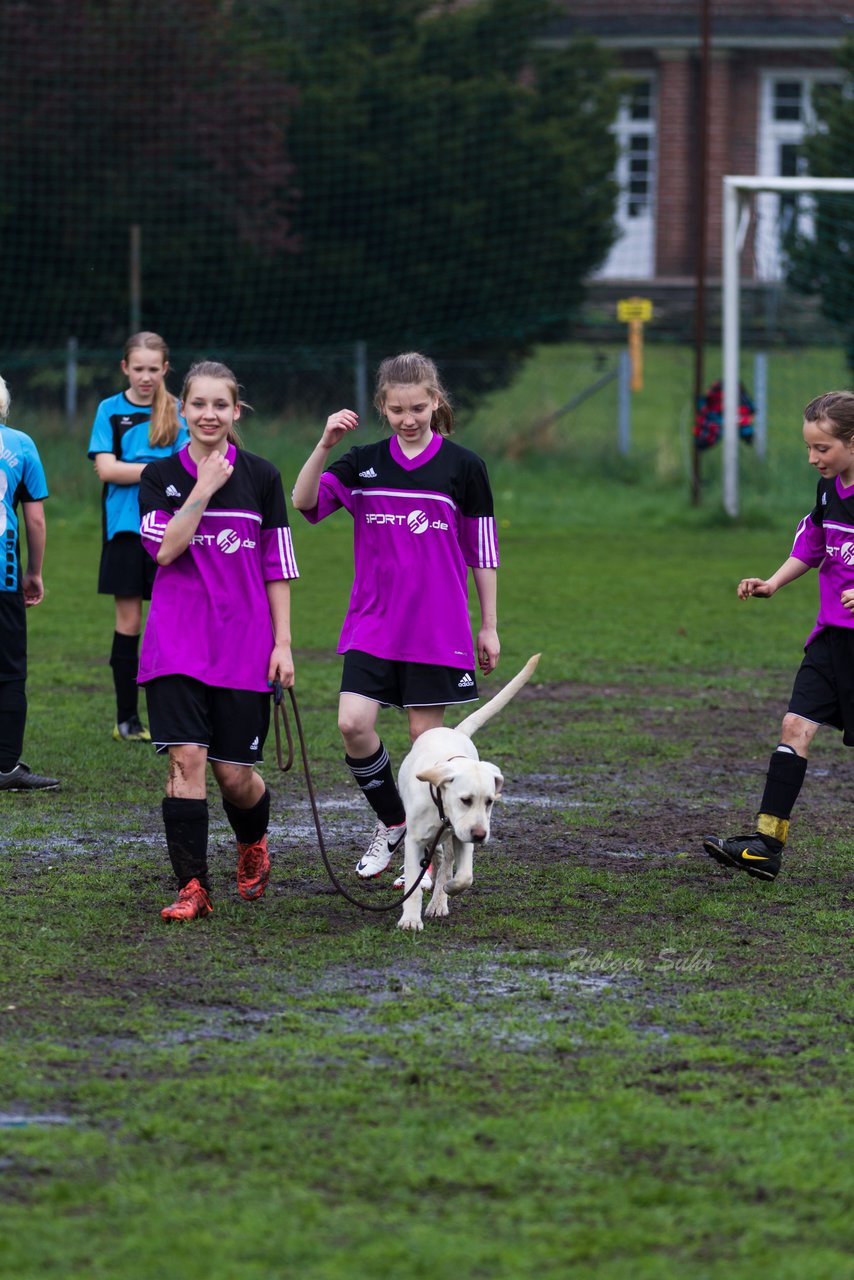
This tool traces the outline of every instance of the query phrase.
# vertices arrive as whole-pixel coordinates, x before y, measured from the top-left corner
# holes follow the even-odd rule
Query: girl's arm
[[[188,547],[199,526],[207,505],[214,493],[223,487],[233,473],[233,466],[229,464],[224,454],[213,452],[198,463],[196,483],[182,507],[176,511],[166,526],[156,558],[158,565],[168,565],[178,558]]]
[[[753,596],[764,598],[770,597],[780,588],[799,578],[809,571],[811,566],[796,557],[790,556],[768,580],[757,578],[745,578],[738,584],[737,594],[740,599],[745,600]]]
[[[144,463],[131,463],[119,461],[114,453],[99,452],[95,456],[93,464],[97,477],[104,483],[110,483],[118,485],[129,485],[138,484],[145,465]]]
[[[497,631],[497,570],[489,568],[473,567],[472,571],[480,604],[481,618],[481,626],[477,637],[476,652],[478,663],[484,675],[491,673],[496,667],[500,653],[500,644]]]
[[[266,582],[266,589],[274,635],[274,647],[271,653],[268,671],[268,682],[270,686],[277,678],[285,688],[294,686],[294,666],[291,649],[290,606],[290,581],[282,579],[278,579]]]
[[[29,607],[41,603],[44,597],[42,573],[44,553],[46,541],[46,526],[43,501],[22,502],[22,514],[26,531],[27,551],[27,568],[23,576],[22,585],[25,605]]]
[[[320,480],[326,465],[330,450],[337,445],[347,432],[357,429],[359,416],[352,410],[341,410],[329,417],[319,442],[303,466],[297,478],[292,495],[292,501],[295,508],[302,511],[310,511],[317,506]]]

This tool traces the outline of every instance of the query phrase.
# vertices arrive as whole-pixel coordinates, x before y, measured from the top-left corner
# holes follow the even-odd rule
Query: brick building
[[[608,49],[631,83],[615,126],[620,145],[619,178],[621,192],[618,214],[621,235],[599,275],[600,281],[633,281],[682,286],[696,274],[701,101],[702,2],[695,0],[564,0],[566,14],[553,29],[558,41],[588,33]],[[823,84],[842,78],[833,55],[846,38],[854,35],[854,0],[709,0],[710,53],[707,128],[707,275],[720,276],[722,176],[726,174],[792,175],[802,173],[799,145],[812,120],[812,102]],[[773,279],[778,270],[777,219],[767,219],[753,252],[756,278]]]

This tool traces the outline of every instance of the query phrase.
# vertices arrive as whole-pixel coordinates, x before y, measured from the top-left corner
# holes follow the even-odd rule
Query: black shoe
[[[724,866],[742,869],[752,876],[764,880],[774,880],[781,867],[782,846],[774,847],[771,842],[760,834],[754,834],[749,836],[725,839],[710,836],[703,839],[703,846],[708,855]]]
[[[0,791],[54,790],[59,788],[60,784],[58,780],[40,775],[32,771],[26,763],[20,761],[13,770],[6,772],[0,772]]]

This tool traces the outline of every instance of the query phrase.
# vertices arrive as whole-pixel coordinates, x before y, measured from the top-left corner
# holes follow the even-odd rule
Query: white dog
[[[428,852],[445,816],[450,825],[451,836],[438,846],[433,856],[433,893],[425,913],[428,918],[448,916],[448,897],[470,888],[473,882],[473,846],[489,840],[492,807],[501,790],[503,778],[498,766],[481,760],[470,736],[502,709],[531,677],[540,659],[538,653],[498,694],[454,728],[438,727],[419,735],[400,767],[398,785],[406,813],[404,884],[407,893],[418,879],[422,857]],[[420,886],[404,901],[399,928],[422,931],[422,890]]]

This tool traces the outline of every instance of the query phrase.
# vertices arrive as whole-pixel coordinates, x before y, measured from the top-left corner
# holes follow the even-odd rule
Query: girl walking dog
[[[187,431],[179,417],[176,398],[166,390],[165,378],[169,368],[167,343],[155,332],[141,332],[127,338],[120,367],[129,384],[128,389],[102,401],[97,410],[87,453],[103,486],[102,507],[103,542],[97,591],[115,597],[115,627],[110,658],[116,698],[116,721],[112,736],[118,741],[150,741],[150,735],[139,719],[137,676],[143,600],[150,600],[156,565],[142,549],[139,528],[139,481],[146,463],[173,455],[187,443]]]
[[[804,410],[803,435],[809,462],[819,473],[815,508],[799,523],[790,557],[767,579],[754,577],[742,579],[737,588],[738,599],[766,598],[814,568],[818,569],[820,602],[816,624],[806,641],[804,658],[796,675],[787,713],[783,718],[779,744],[772,753],[755,830],[750,835],[726,839],[710,835],[703,840],[705,851],[721,864],[742,869],[755,878],[772,881],[780,871],[782,851],[788,837],[789,820],[805,777],[810,744],[822,723],[842,731],[845,745],[854,746],[854,395],[848,392],[829,392],[811,401]]]
[[[190,368],[180,398],[191,441],[175,456],[149,464],[139,485],[142,543],[158,567],[141,654],[139,680],[145,686],[151,734],[158,752],[169,754],[169,770],[162,810],[168,851],[178,886],[177,899],[160,912],[166,921],[192,920],[212,913],[208,873],[208,812],[205,769],[209,761],[237,842],[237,890],[249,902],[263,896],[271,869],[266,837],[270,807],[269,792],[254,766],[261,758],[270,718],[271,687],[277,679],[285,688],[293,685],[290,624],[290,580],[298,576],[280,476],[273,464],[242,449],[236,426],[242,408],[235,374],[218,362],[202,362]]]
[[[375,405],[391,430],[391,438],[352,447],[344,456],[330,463],[330,452],[358,426],[357,414],[348,408],[330,415],[318,444],[300,471],[293,493],[294,506],[313,524],[343,507],[353,518],[355,577],[338,647],[344,658],[338,717],[348,767],[377,818],[373,839],[355,870],[362,879],[379,876],[404,849],[405,814],[388,754],[375,728],[380,706],[406,709],[411,740],[443,723],[445,706],[473,701],[478,697],[467,597],[468,567],[472,569],[482,617],[476,645],[479,668],[486,675],[497,666],[500,649],[497,631],[496,572],[499,562],[492,497],[485,464],[476,454],[449,441],[454,416],[433,361],[415,352],[384,359],[377,373]]]

